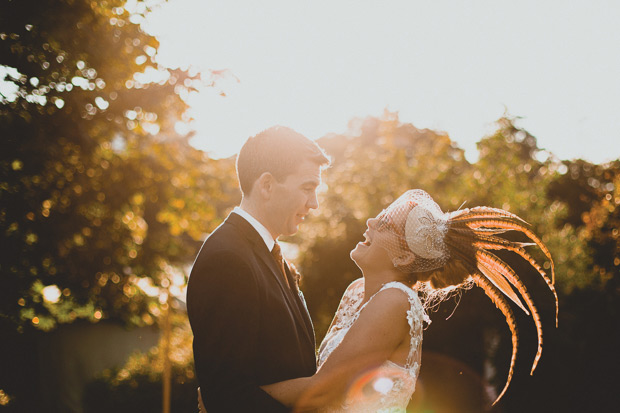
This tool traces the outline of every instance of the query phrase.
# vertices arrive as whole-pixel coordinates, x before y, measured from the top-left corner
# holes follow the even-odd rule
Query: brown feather
[[[538,311],[533,302],[526,288],[512,268],[497,256],[487,251],[479,250],[478,253],[478,259],[487,265],[504,275],[509,280],[511,284],[515,286],[525,301],[529,309],[534,320],[537,332],[538,344],[537,352],[532,366],[531,373],[532,375],[536,368],[539,360],[542,354],[542,346],[543,342],[542,333],[542,325]]]
[[[460,234],[469,235],[473,230],[464,223],[451,223],[450,231],[455,232]],[[492,235],[501,234],[506,232],[509,230],[503,229],[478,228],[474,230],[476,234],[487,234]]]
[[[555,276],[554,263],[550,253],[546,246],[542,242],[529,228],[513,220],[505,218],[479,219],[474,218],[470,220],[461,222],[467,222],[467,224],[470,228],[475,230],[482,227],[507,229],[521,232],[533,241],[534,241],[550,262],[552,278],[551,283],[555,284]]]
[[[455,214],[449,218],[452,221],[459,221],[469,219],[483,218],[487,219],[491,218],[502,217],[510,218],[518,220],[528,225],[529,225],[525,220],[514,214],[502,209],[487,207],[473,207],[475,208],[467,209],[463,210],[463,213]]]
[[[489,297],[496,306],[504,315],[512,336],[512,355],[507,380],[503,389],[493,404],[494,405],[501,399],[507,390],[511,381],[514,372],[514,368],[516,361],[518,345],[518,331],[515,319],[511,309],[501,294],[484,276],[478,275],[474,275],[473,278],[475,283],[484,290],[485,294]]]
[[[535,370],[542,354],[542,325],[538,311],[527,289],[514,270],[506,263],[488,250],[507,250],[515,253],[523,258],[539,272],[554,295],[556,306],[556,328],[557,326],[559,309],[557,295],[554,287],[555,277],[555,266],[549,250],[533,232],[528,223],[519,217],[505,210],[485,207],[478,207],[458,211],[448,214],[449,229],[444,240],[450,252],[450,262],[459,262],[465,270],[463,273],[469,273],[476,284],[480,286],[502,312],[512,333],[513,350],[507,382],[494,404],[505,394],[513,375],[518,343],[518,335],[515,317],[505,297],[509,298],[528,313],[516,292],[512,289],[513,285],[523,298],[536,327],[538,346],[531,370],[531,374]],[[525,248],[536,244],[550,261],[551,271],[551,280]],[[521,232],[533,242],[519,242],[507,240],[497,235],[508,231]],[[436,276],[441,277],[444,273],[438,272]]]
[[[490,281],[505,295],[509,298],[516,304],[528,315],[531,315],[528,311],[523,305],[521,301],[514,291],[511,287],[509,282],[504,277],[501,273],[492,269],[480,261],[478,261],[478,268],[483,275]]]
[[[559,304],[557,293],[552,282],[543,270],[529,253],[522,246],[536,245],[531,243],[521,243],[509,241],[496,237],[479,237],[480,240],[476,241],[474,245],[478,246],[479,248],[490,249],[505,249],[516,253],[526,260],[527,260],[530,265],[535,268],[542,277],[554,296],[555,302],[555,317],[556,329],[558,326]]]

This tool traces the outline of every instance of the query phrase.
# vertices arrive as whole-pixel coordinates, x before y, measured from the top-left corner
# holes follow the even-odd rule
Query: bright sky
[[[145,28],[161,39],[160,60],[163,65],[212,69],[228,69],[241,81],[237,83],[232,76],[217,89],[207,89],[191,100],[198,136],[191,143],[217,157],[234,155],[247,137],[275,124],[290,126],[314,140],[330,132],[343,133],[352,117],[380,116],[385,108],[399,112],[401,121],[413,123],[417,127],[446,131],[465,150],[469,160],[477,159],[476,142],[494,130],[494,123],[507,109],[511,115],[523,117],[519,124],[538,138],[538,145],[565,159],[581,157],[597,163],[620,158],[620,2],[596,0],[571,1],[489,0],[456,1],[438,0],[297,0],[237,0],[172,0],[154,12]],[[227,97],[217,95],[223,89]]]

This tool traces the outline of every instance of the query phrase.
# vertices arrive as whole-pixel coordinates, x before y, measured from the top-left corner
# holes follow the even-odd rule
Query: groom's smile
[[[286,177],[283,182],[276,182],[274,185],[272,207],[270,213],[273,219],[272,220],[277,228],[274,228],[277,235],[291,235],[297,232],[299,224],[303,222],[311,209],[315,209],[319,207],[316,191],[321,182],[321,170],[320,165],[312,161],[304,161],[298,168],[296,172]]]

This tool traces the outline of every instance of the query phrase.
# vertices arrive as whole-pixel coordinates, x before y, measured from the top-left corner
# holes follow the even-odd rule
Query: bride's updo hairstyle
[[[510,266],[491,251],[498,250],[512,251],[522,257],[540,274],[554,295],[556,307],[556,328],[558,320],[558,300],[554,285],[554,264],[549,250],[531,230],[529,224],[517,216],[505,210],[487,207],[477,207],[444,213],[430,195],[424,191],[418,189],[407,191],[376,217],[379,221],[376,228],[379,232],[388,232],[389,236],[377,237],[376,241],[387,251],[395,267],[408,275],[412,283],[418,280],[428,280],[427,287],[436,290],[474,284],[482,288],[488,296],[504,315],[512,334],[513,351],[507,382],[495,403],[503,396],[508,387],[512,377],[517,353],[518,333],[514,315],[506,298],[510,299],[527,314],[532,316],[537,329],[538,347],[531,371],[534,372],[542,353],[542,326],[538,311],[524,284]],[[537,245],[550,262],[551,278],[524,248]],[[500,235],[510,231],[521,232],[533,242],[519,242],[508,240]],[[514,291],[513,287],[518,291],[526,306]]]

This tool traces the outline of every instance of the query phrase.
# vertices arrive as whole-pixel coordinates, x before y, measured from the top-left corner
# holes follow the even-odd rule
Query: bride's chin
[[[362,249],[359,244],[350,252],[350,257],[355,264],[361,269],[360,262],[361,264],[363,253],[361,250]]]

